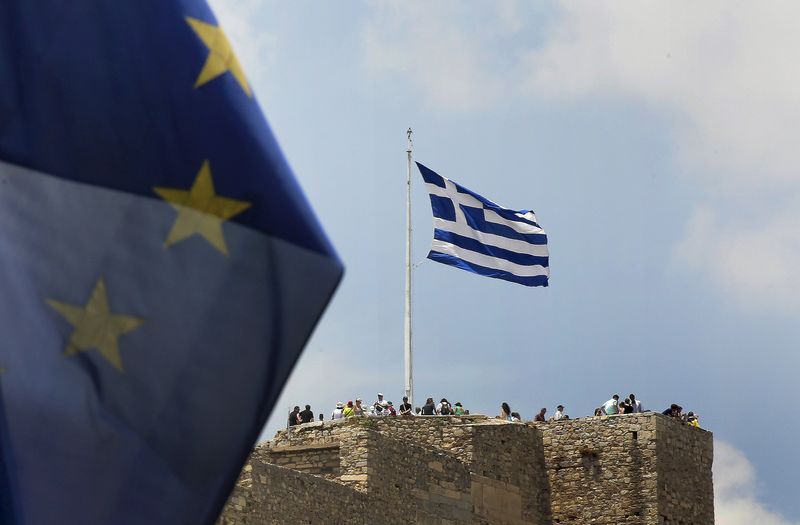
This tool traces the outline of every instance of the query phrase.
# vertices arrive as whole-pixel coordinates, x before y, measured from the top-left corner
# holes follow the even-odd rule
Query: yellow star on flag
[[[171,229],[165,242],[168,247],[189,237],[194,234],[198,234],[205,238],[212,246],[227,256],[228,252],[222,229],[223,222],[239,214],[251,206],[251,203],[219,196],[215,194],[209,162],[205,160],[192,186],[188,191],[169,188],[155,187],[154,191],[171,205],[178,212],[178,216]]]
[[[191,17],[186,17],[187,22],[209,50],[207,59],[193,87],[197,88],[227,72],[231,73],[248,96],[252,97],[250,88],[243,70],[234,53],[229,40],[221,28]]]
[[[123,367],[118,345],[118,337],[140,326],[145,320],[133,316],[112,314],[109,310],[105,282],[101,277],[96,284],[87,303],[84,307],[72,305],[50,299],[45,300],[47,304],[63,316],[75,328],[68,341],[65,353],[71,355],[92,349],[97,349],[105,359],[118,370],[122,373]]]

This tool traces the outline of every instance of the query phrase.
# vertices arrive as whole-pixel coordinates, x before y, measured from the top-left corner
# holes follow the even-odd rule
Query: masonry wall
[[[268,449],[260,456],[263,461],[302,472],[325,477],[334,480],[340,478],[340,454],[339,445],[332,443],[323,443],[321,444],[312,444],[301,446],[292,446],[272,447]]]
[[[412,458],[432,450],[456,459],[471,473],[472,501],[476,516],[490,517],[498,524],[500,519],[523,523],[550,523],[550,506],[548,480],[544,465],[544,454],[541,434],[538,429],[519,424],[511,424],[482,416],[456,418],[436,417],[367,419],[359,424],[400,443],[417,446],[407,450],[404,456]],[[422,450],[417,453],[409,454],[410,450]],[[342,449],[348,448],[342,443]]]
[[[427,448],[437,449],[467,463],[471,462],[474,456],[474,430],[478,425],[482,428],[495,425],[498,421],[482,416],[457,417],[425,416],[420,417],[386,418],[375,420],[374,430],[392,437],[397,440],[416,443]]]
[[[625,415],[594,417],[574,420],[556,421],[538,425],[543,435],[545,462],[549,479],[553,524],[583,525],[589,523],[601,525],[641,524],[654,525],[658,523],[657,472],[656,415]]]
[[[404,525],[409,523],[458,525],[472,523],[490,523],[485,520],[473,521],[472,478],[466,465],[449,455],[411,443],[398,441],[370,429],[368,425],[348,424],[345,431],[337,433],[338,446],[328,442],[322,445],[306,439],[303,444],[260,447],[254,451],[220,520],[220,525],[239,525],[261,523],[361,523],[393,525]],[[338,482],[264,463],[276,457],[285,459],[287,450],[299,465],[311,464],[320,450],[342,452],[339,460],[340,474]],[[491,509],[501,519],[491,523],[528,524],[519,521],[520,513],[508,508]],[[302,459],[304,446],[311,458]]]
[[[461,462],[435,449],[427,449],[413,443],[398,441],[374,431],[361,429],[358,439],[364,448],[368,477],[366,489],[371,498],[380,500],[393,507],[393,520],[383,522],[400,524],[415,523],[442,523],[463,524],[472,523],[471,477],[468,468]]]
[[[314,423],[279,432],[273,441],[257,448],[224,512],[225,524],[261,523],[480,524],[536,525],[713,525],[713,489],[711,475],[713,448],[711,434],[657,414],[644,414],[595,417],[539,424],[512,424],[483,417],[455,417],[355,419],[334,423]],[[295,470],[260,464],[281,462]],[[324,498],[307,496],[309,491],[324,491]],[[261,467],[268,468],[263,481],[256,474]],[[282,520],[271,521],[277,513],[285,513]]]
[[[340,443],[342,433],[348,433],[351,426],[357,425],[390,435],[397,440],[411,442],[421,445],[435,448],[459,458],[468,461],[472,458],[472,432],[469,427],[476,425],[506,425],[498,421],[481,415],[477,416],[445,417],[438,416],[370,418],[357,418],[335,422],[318,422],[279,430],[269,445],[275,447],[309,444]]]
[[[282,429],[277,432],[271,441],[261,444],[269,448],[287,446],[296,446],[310,444],[338,444],[340,440],[339,435],[342,431],[346,431],[345,427],[347,423],[355,420],[342,420],[334,422],[332,421],[318,422],[294,426],[287,429]],[[359,417],[359,421],[365,421],[365,419]]]
[[[280,432],[271,443],[257,447],[234,495],[224,513],[232,523],[241,518],[243,511],[257,506],[264,496],[253,498],[263,487],[245,490],[246,480],[254,478],[245,474],[260,462],[279,462],[308,474],[325,475],[354,491],[367,495],[372,504],[385,508],[376,524],[415,523],[542,525],[550,523],[541,436],[539,430],[521,425],[510,425],[483,417],[478,418],[356,419],[333,424],[315,423]],[[315,505],[317,511],[323,510],[325,503],[317,501]],[[335,451],[339,458],[330,458]]]
[[[660,417],[656,420],[657,436],[656,449],[657,453],[658,493],[660,523],[667,525],[706,525],[714,522],[712,465],[713,459],[713,437],[711,433],[702,429],[678,423],[665,417]]]
[[[599,525],[639,524],[646,525],[709,525],[714,523],[712,467],[713,457],[713,438],[711,433],[685,424],[660,414],[649,413],[585,418],[537,425],[542,432],[552,505],[553,524],[572,524],[595,523]]]
[[[298,524],[329,525],[372,525],[385,523],[383,516],[383,509],[371,502],[368,495],[324,478],[257,461],[251,461],[245,469],[219,520],[217,525],[275,525]]]
[[[545,460],[541,430],[521,424],[502,424],[500,425],[472,425],[468,427],[471,433],[470,445],[471,449],[468,464],[470,471],[479,476],[499,482],[501,488],[511,493],[516,490],[518,494],[514,499],[519,501],[522,521],[539,524],[548,524],[552,522],[549,481],[545,467]],[[503,498],[503,504],[516,505],[516,501]],[[502,491],[492,491],[500,493],[487,499],[492,500],[502,496]]]

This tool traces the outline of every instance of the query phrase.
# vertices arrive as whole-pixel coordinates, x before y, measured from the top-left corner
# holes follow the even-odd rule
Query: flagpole
[[[407,198],[406,209],[407,229],[406,262],[405,305],[404,328],[405,381],[405,395],[408,399],[408,403],[413,406],[413,396],[412,337],[411,306],[412,268],[412,234],[411,211],[411,183],[412,161],[412,131],[410,127],[407,131],[407,158],[408,162],[407,171]]]

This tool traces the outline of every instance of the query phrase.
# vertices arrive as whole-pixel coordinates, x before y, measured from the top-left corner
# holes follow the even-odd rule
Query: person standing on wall
[[[408,416],[413,415],[412,406],[408,401],[408,397],[404,395],[403,402],[399,408],[399,415],[404,416]]]
[[[640,400],[638,400],[634,394],[629,394],[629,398],[631,403],[633,407],[633,412],[636,413],[643,413],[644,409],[642,404]]]
[[[298,415],[300,411],[300,407],[299,406],[295,406],[293,410],[288,414],[288,417],[287,426],[294,426],[298,424],[299,422]]]
[[[300,423],[305,424],[314,421],[315,415],[311,409],[311,405],[305,405],[305,410],[299,412],[298,416]]]

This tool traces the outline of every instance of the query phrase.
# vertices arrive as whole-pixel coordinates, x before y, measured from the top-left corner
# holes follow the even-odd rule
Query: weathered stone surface
[[[714,521],[711,465],[713,457],[712,433],[686,425],[660,414],[647,413],[596,417],[536,424],[543,434],[545,462],[549,480],[553,523],[581,525],[585,523],[615,525],[626,523],[654,524],[712,525]]]
[[[713,525],[712,434],[655,414],[588,418],[540,424],[515,424],[479,416],[364,419],[309,424],[278,432],[272,441],[256,447],[219,522],[225,525],[260,523],[449,524],[578,525],[662,524]]]

